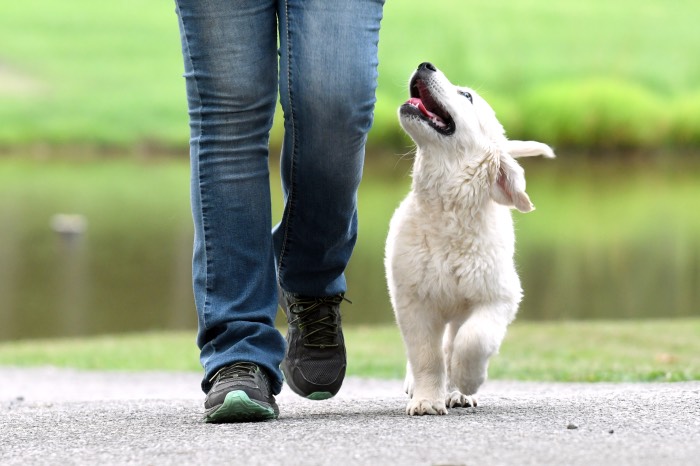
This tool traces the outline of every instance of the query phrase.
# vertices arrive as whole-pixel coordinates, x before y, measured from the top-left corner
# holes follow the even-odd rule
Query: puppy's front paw
[[[477,401],[476,396],[472,395],[472,396],[465,395],[458,391],[453,391],[447,395],[445,403],[447,407],[451,408],[454,407],[477,407]]]
[[[442,415],[447,414],[447,410],[443,400],[415,399],[416,398],[410,400],[405,411],[409,415]]]

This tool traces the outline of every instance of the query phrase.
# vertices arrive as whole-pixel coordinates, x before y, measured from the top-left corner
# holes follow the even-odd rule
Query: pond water
[[[0,340],[71,336],[172,329],[195,329],[196,323],[190,280],[192,234],[188,200],[188,168],[185,161],[140,162],[132,160],[80,163],[22,161],[16,158],[0,159]],[[661,174],[657,167],[558,162],[556,167],[528,161],[528,190],[538,210],[528,215],[515,214],[518,241],[516,258],[525,294],[518,319],[582,319],[661,318],[700,315],[700,170],[695,163],[681,169],[665,163]],[[409,186],[407,163],[391,163],[389,169],[368,165],[361,193],[360,239],[348,271],[350,305],[344,305],[343,316],[345,324],[389,323],[394,320],[386,292],[382,262],[383,244],[389,217]],[[279,198],[278,183],[273,182],[273,196]]]

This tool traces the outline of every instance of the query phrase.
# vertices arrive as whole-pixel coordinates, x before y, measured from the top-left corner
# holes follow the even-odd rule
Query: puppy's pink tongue
[[[413,97],[415,98],[411,98],[406,102],[409,104],[413,106],[418,108],[421,112],[429,118],[439,118],[435,114],[429,111],[424,105],[421,99],[417,98]]]

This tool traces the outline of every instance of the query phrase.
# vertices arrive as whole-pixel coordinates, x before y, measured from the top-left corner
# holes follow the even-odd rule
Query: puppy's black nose
[[[432,63],[428,62],[424,62],[419,65],[418,70],[424,70],[426,69],[434,72],[438,70],[436,68]]]

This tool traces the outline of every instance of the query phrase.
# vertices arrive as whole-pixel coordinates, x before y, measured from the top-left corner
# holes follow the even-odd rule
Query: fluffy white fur
[[[410,399],[405,412],[411,415],[446,414],[449,406],[476,406],[475,394],[486,379],[489,358],[498,351],[508,325],[514,318],[523,293],[514,264],[514,234],[510,207],[526,212],[535,209],[525,191],[524,171],[513,157],[540,155],[555,157],[552,149],[544,144],[532,141],[509,141],[490,106],[472,89],[453,86],[442,73],[431,65],[418,70],[411,79],[412,90],[418,78],[422,83],[420,97],[424,103],[440,107],[442,116],[450,115],[454,125],[454,134],[443,134],[415,111],[406,111],[405,104],[399,112],[401,125],[418,146],[414,163],[412,189],[393,216],[387,241],[385,263],[391,300],[406,348],[408,361],[405,387]]]

